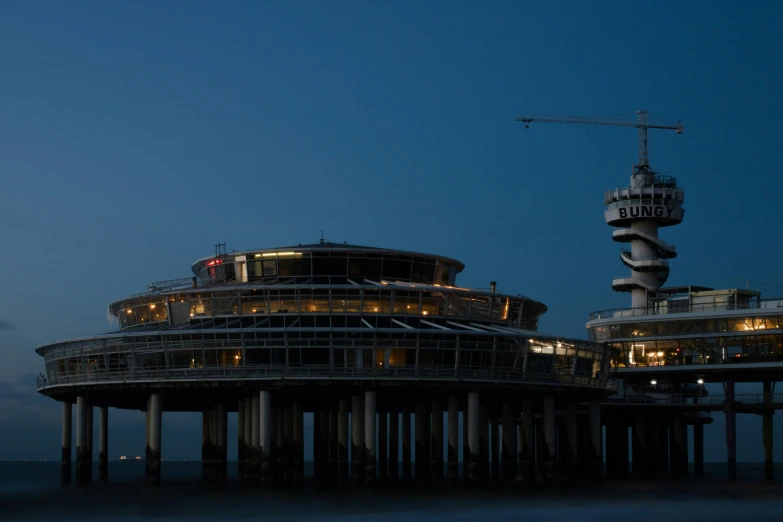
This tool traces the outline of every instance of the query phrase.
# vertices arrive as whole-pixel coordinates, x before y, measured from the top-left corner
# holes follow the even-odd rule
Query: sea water
[[[706,464],[704,477],[650,481],[629,480],[579,484],[556,482],[533,487],[491,485],[478,488],[462,486],[428,486],[397,484],[370,489],[316,485],[309,482],[297,489],[269,490],[240,485],[233,474],[225,486],[205,486],[200,483],[200,462],[163,462],[161,487],[150,487],[144,483],[144,462],[120,461],[109,463],[110,483],[95,481],[87,488],[59,484],[60,464],[50,462],[0,462],[0,521],[25,520],[106,520],[209,521],[236,520],[293,521],[383,521],[426,522],[584,521],[619,522],[783,521],[783,481],[763,481],[763,464],[739,465],[739,481],[730,484],[725,477],[725,464]],[[229,471],[236,471],[236,463],[229,463]],[[783,467],[775,471],[783,480]]]

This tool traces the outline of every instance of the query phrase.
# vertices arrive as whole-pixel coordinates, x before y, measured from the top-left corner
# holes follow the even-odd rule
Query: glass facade
[[[623,354],[613,363],[617,366],[654,366],[692,364],[708,364],[777,361],[783,360],[783,311],[776,313],[770,309],[771,314],[708,318],[701,317],[683,318],[661,321],[643,321],[641,317],[629,322],[593,325],[588,328],[589,338],[594,341],[608,341]]]
[[[155,378],[199,378],[218,375],[224,377],[278,374],[340,376],[366,372],[379,376],[413,376],[494,380],[526,380],[598,386],[605,386],[609,360],[606,346],[581,341],[567,342],[543,339],[524,339],[488,332],[427,332],[412,330],[397,332],[363,331],[320,331],[294,329],[289,331],[199,332],[168,332],[164,334],[122,336],[74,341],[48,346],[44,354],[49,384]]]
[[[392,253],[380,253],[355,251],[306,252],[263,253],[246,255],[246,260],[247,282],[337,284],[346,284],[350,281],[361,285],[365,280],[376,281],[406,281],[431,284],[454,284],[454,274],[452,274],[452,263],[434,258]],[[198,275],[202,281],[244,281],[243,274],[235,266],[234,258],[228,255],[215,264],[205,263]]]

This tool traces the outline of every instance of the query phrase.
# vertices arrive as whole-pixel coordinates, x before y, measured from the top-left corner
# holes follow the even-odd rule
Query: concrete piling
[[[338,483],[344,484],[348,481],[349,451],[349,400],[346,398],[341,398],[338,404],[339,409],[338,414]]]
[[[480,464],[479,458],[480,452],[480,436],[481,428],[480,424],[481,418],[479,396],[478,392],[472,392],[468,394],[467,422],[468,424],[468,438],[469,456],[467,460],[467,465],[468,471],[466,475],[471,482],[477,482],[480,477],[480,472],[479,468]]]
[[[389,446],[388,450],[389,456],[389,480],[396,481],[399,477],[399,468],[400,464],[399,457],[399,446],[400,442],[399,429],[399,411],[394,407],[389,413]]]
[[[364,395],[352,395],[351,425],[351,480],[354,485],[359,485],[363,484],[365,444],[364,435],[365,431],[364,414]]]
[[[76,416],[77,420],[76,431],[76,481],[77,485],[82,486],[89,484],[89,472],[88,468],[91,467],[91,456],[88,452],[88,446],[87,433],[88,425],[86,416],[89,407],[85,396],[77,396],[77,412]]]
[[[388,477],[388,423],[387,412],[384,408],[378,411],[378,446],[377,450],[378,458],[378,477],[381,481],[385,481]]]
[[[66,484],[71,482],[72,452],[72,404],[69,402],[62,402],[62,440],[61,463],[61,483]]]
[[[272,420],[273,412],[271,404],[271,392],[264,390],[253,397],[254,410],[252,431],[253,435],[254,461],[253,467],[254,473],[254,483],[266,485],[270,483],[273,479],[272,474],[272,453],[273,449],[272,436]]]
[[[147,481],[150,485],[159,486],[161,477],[161,447],[162,425],[162,397],[160,393],[152,393],[149,398],[148,432],[149,438],[147,454],[149,459],[147,470]]]
[[[364,397],[364,478],[365,484],[370,485],[375,484],[377,477],[377,472],[376,461],[377,457],[376,442],[377,433],[376,432],[377,421],[376,400],[376,391],[366,391]]]
[[[99,409],[99,481],[108,481],[108,406],[101,406]]]
[[[449,483],[454,483],[458,480],[459,472],[459,397],[455,395],[448,398],[448,411],[447,415],[448,429],[448,466],[447,475]]]
[[[430,469],[431,479],[436,482],[440,482],[443,477],[443,456],[444,452],[443,443],[443,409],[441,400],[437,398],[431,402],[431,429],[430,452]]]

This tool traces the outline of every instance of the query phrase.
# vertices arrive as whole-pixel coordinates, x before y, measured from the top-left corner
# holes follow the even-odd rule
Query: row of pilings
[[[237,410],[237,470],[241,484],[256,486],[297,486],[305,480],[305,405],[312,414],[312,475],[316,482],[365,486],[389,482],[471,483],[508,482],[539,483],[558,479],[587,480],[685,476],[689,471],[689,429],[692,425],[694,475],[703,474],[704,418],[694,411],[671,408],[638,407],[630,409],[603,408],[597,400],[577,403],[548,395],[512,401],[476,391],[452,395],[424,393],[403,399],[371,390],[354,391],[316,401],[261,389],[237,400],[217,402],[202,411],[202,478],[206,484],[224,484],[228,478],[227,421],[229,411]],[[161,483],[161,436],[164,395],[151,392],[146,399],[146,479],[152,486]],[[92,480],[93,406],[82,395],[76,399],[76,482],[83,486]],[[62,482],[71,481],[71,454],[72,404],[63,402]],[[99,406],[99,480],[108,478],[108,407]],[[732,460],[736,436],[735,405],[727,400],[726,438],[729,451],[729,479],[736,478],[736,465]],[[772,479],[772,410],[763,410],[766,478]],[[604,432],[606,453],[604,472]]]
[[[553,398],[524,401],[521,413],[510,403],[495,409],[480,404],[479,393],[470,393],[462,400],[457,396],[414,401],[410,408],[393,404],[379,405],[374,390],[334,400],[313,412],[313,477],[315,481],[363,486],[390,481],[486,483],[490,481],[537,482],[559,478],[600,479],[602,472],[600,409],[596,400],[581,411],[571,404],[558,416]],[[241,484],[297,486],[304,480],[304,432],[303,411],[298,401],[272,401],[269,391],[238,400],[238,472]],[[223,474],[215,474],[216,481],[225,480]]]

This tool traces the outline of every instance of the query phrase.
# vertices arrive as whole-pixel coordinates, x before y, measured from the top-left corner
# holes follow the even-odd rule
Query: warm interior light
[[[422,311],[423,316],[424,315],[426,315],[429,313],[426,311]]]
[[[154,304],[150,304],[150,309],[155,309],[156,305]]]
[[[127,314],[131,314],[132,313],[132,309],[130,308],[129,308],[126,310]]]
[[[239,355],[235,355],[235,360],[239,360],[240,356]]]
[[[254,256],[255,258],[259,258],[262,257],[262,254],[255,254]]]
[[[663,352],[657,352],[657,357],[662,357],[664,355]]]
[[[276,253],[264,253],[263,252],[262,257],[272,257],[276,255]]]

